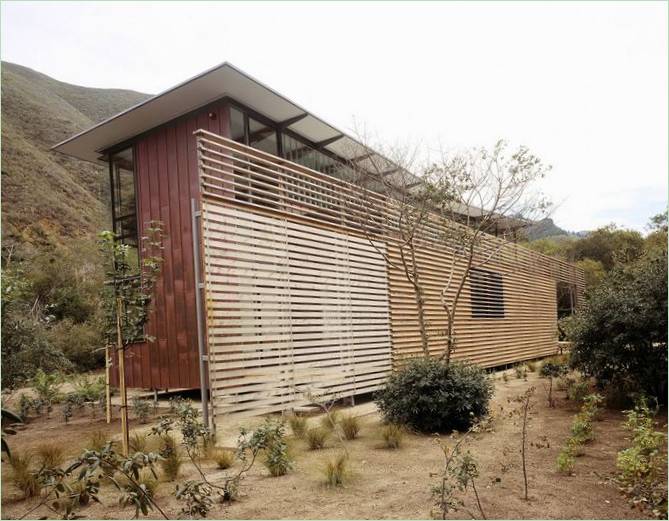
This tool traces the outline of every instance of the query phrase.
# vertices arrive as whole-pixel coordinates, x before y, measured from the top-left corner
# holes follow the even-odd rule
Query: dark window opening
[[[470,271],[469,276],[471,295],[471,301],[472,317],[477,318],[504,318],[504,301],[503,282],[501,274],[492,271],[474,268]]]
[[[559,319],[572,315],[576,307],[576,286],[562,281],[558,281],[556,286],[557,310],[557,315]]]
[[[110,169],[112,204],[112,218],[113,230],[120,242],[128,246],[129,250],[129,260],[132,266],[136,266],[139,270],[138,235],[136,192],[133,151],[130,147],[112,155],[110,159]]]

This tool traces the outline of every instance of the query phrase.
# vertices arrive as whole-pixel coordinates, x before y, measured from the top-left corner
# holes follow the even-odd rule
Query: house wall
[[[155,341],[132,345],[126,356],[127,383],[128,387],[161,389],[194,388],[199,387],[199,376],[192,233],[191,198],[199,199],[196,141],[193,133],[196,129],[203,128],[224,136],[229,135],[229,113],[225,103],[216,102],[153,130],[137,138],[134,143],[139,235],[151,220],[161,220],[165,227],[164,262],[161,275],[156,285],[153,307],[146,331]]]

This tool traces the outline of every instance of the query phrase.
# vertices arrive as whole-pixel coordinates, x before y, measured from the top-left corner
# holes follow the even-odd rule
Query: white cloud
[[[491,144],[499,137],[527,145],[555,167],[544,187],[554,201],[563,201],[554,216],[559,225],[573,229],[587,229],[613,221],[641,229],[649,216],[667,206],[667,3],[340,3],[187,3],[90,3],[2,3],[2,57],[68,82],[90,86],[128,88],[155,93],[220,62],[228,60],[338,126],[350,129],[354,117],[375,130],[385,141],[411,140],[455,146]]]

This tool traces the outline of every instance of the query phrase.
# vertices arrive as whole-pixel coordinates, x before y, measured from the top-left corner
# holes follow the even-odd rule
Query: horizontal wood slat
[[[211,390],[215,413],[242,416],[283,410],[308,402],[308,392],[322,397],[347,396],[379,389],[391,369],[389,302],[386,264],[376,248],[386,249],[382,242],[373,246],[363,239],[223,206],[219,202],[204,200],[202,206],[205,276],[208,314],[207,327]]]
[[[196,132],[203,208],[208,314],[208,345],[211,358],[210,378],[217,412],[244,416],[277,411],[307,402],[305,388],[318,393],[347,395],[378,389],[392,366],[399,367],[410,357],[422,354],[414,291],[402,272],[397,239],[398,206],[394,201],[341,180],[202,130]],[[454,359],[464,359],[489,367],[554,354],[557,350],[557,282],[574,285],[577,300],[581,297],[584,285],[583,271],[566,262],[527,249],[491,235],[484,235],[477,249],[475,263],[489,259],[465,285],[455,318],[456,340]],[[416,234],[416,266],[426,293],[425,311],[431,356],[443,353],[446,343],[444,331],[447,326],[440,293],[452,269],[456,277],[464,268],[456,244],[443,244],[444,229],[463,225],[433,217]]]

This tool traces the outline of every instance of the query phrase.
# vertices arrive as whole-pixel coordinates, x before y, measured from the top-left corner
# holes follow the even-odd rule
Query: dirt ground
[[[637,519],[644,516],[629,507],[627,502],[606,479],[614,473],[616,452],[627,446],[622,413],[606,410],[601,420],[595,423],[595,440],[586,446],[585,456],[577,458],[573,477],[559,474],[555,467],[556,456],[568,433],[575,409],[559,391],[557,408],[547,408],[545,381],[530,372],[526,381],[510,373],[506,383],[497,375],[490,430],[471,436],[466,445],[478,462],[481,475],[476,483],[487,518],[566,519]],[[380,449],[379,416],[373,413],[362,417],[361,436],[347,445],[351,456],[351,478],[344,488],[331,489],[324,486],[321,468],[325,460],[338,451],[332,438],[328,448],[318,451],[308,451],[303,441],[291,440],[290,445],[296,468],[286,476],[271,478],[262,464],[256,465],[242,482],[240,499],[229,505],[215,504],[209,518],[256,519],[290,518],[311,519],[409,519],[430,518],[434,507],[431,490],[443,465],[443,455],[433,435],[407,435],[400,450]],[[10,441],[14,450],[30,450],[47,441],[64,443],[71,457],[79,454],[91,432],[99,430],[118,435],[118,424],[107,425],[100,413],[96,419],[84,416],[63,425],[59,412],[54,412],[51,419],[36,419]],[[508,399],[518,395],[530,386],[537,387],[530,421],[528,459],[529,501],[523,499],[523,480],[521,471],[519,427],[508,415]],[[135,510],[119,508],[113,486],[105,485],[101,494],[102,504],[85,507],[80,514],[91,519],[130,519]],[[24,501],[8,479],[8,465],[2,464],[2,519],[17,518],[38,501]],[[155,499],[171,518],[184,517],[173,495],[174,483],[160,483]],[[478,516],[472,497],[465,496],[467,509],[452,514],[452,518],[470,518],[469,512]],[[213,462],[206,462],[203,467],[212,481],[231,471],[215,470]],[[180,481],[197,477],[190,464],[184,464]],[[32,515],[37,518],[48,513],[38,510]],[[160,519],[156,511],[148,517]]]

